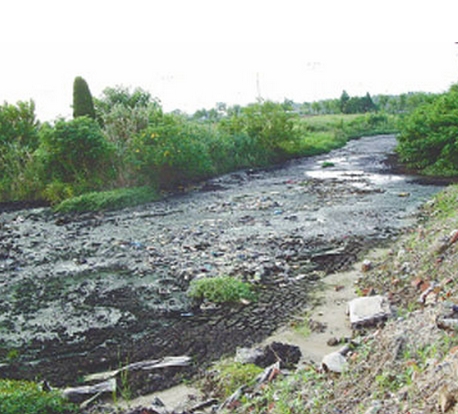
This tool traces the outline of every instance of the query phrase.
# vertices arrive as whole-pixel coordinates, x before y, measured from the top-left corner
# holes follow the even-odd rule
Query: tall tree
[[[84,116],[88,116],[93,119],[96,117],[95,112],[93,99],[87,83],[82,77],[79,76],[75,78],[73,88],[73,117],[76,118]]]
[[[340,98],[340,109],[342,113],[348,113],[348,104],[350,100],[350,97],[348,93],[344,90]]]

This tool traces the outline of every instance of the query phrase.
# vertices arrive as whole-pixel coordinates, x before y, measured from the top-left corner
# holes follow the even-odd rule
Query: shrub
[[[412,114],[405,118],[401,124],[401,132],[398,138],[398,151],[401,161],[406,163],[410,167],[417,169],[427,174],[448,175],[458,175],[458,85],[454,85],[448,92],[438,97],[431,103],[422,106],[415,110]]]
[[[33,101],[25,102],[20,101],[15,105],[13,105],[6,103],[0,106],[0,146],[7,144],[15,143],[21,146],[24,146],[30,149],[35,149],[38,145],[38,129],[39,125],[36,120],[35,111],[35,105]]]
[[[68,414],[78,412],[77,408],[64,399],[58,392],[48,392],[42,391],[39,385],[35,383],[24,381],[0,380],[0,412],[3,414]]]
[[[203,301],[204,300],[215,303],[236,303],[243,299],[250,300],[254,300],[255,296],[253,292],[250,284],[229,276],[219,276],[221,277],[206,278],[194,280],[191,283],[188,292],[189,297],[196,300]]]
[[[112,147],[105,139],[96,121],[86,117],[80,117],[70,121],[59,120],[53,128],[48,124],[44,125],[40,132],[41,146],[38,153],[44,167],[43,178],[46,182],[59,182],[71,185],[75,194],[92,189],[100,188],[102,184],[114,176],[114,168],[111,162]]]
[[[175,115],[165,115],[157,123],[150,126],[135,137],[131,150],[131,155],[134,165],[147,182],[156,182],[161,188],[170,188],[177,185],[202,179],[214,175],[214,166],[209,154],[209,147],[207,143],[209,139],[209,130],[204,126],[185,122]]]
[[[297,140],[298,136],[294,124],[294,120],[296,116],[286,111],[282,105],[269,101],[261,103],[251,104],[237,112],[233,112],[231,116],[222,122],[222,127],[232,134],[238,134],[245,133],[252,138],[256,140],[259,146],[270,152],[271,157],[274,161],[278,157],[282,158],[284,152],[283,147],[286,142],[291,146],[291,142]]]

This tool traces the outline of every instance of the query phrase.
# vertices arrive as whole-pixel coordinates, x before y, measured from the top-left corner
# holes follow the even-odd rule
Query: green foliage
[[[215,172],[214,167],[209,151],[210,132],[208,128],[203,126],[186,122],[174,115],[167,114],[136,136],[133,141],[131,151],[132,160],[138,171],[147,182],[154,182],[162,188],[170,188],[180,184],[202,179],[211,176]]]
[[[105,88],[102,93],[102,96],[94,101],[96,111],[99,116],[110,112],[116,106],[121,106],[125,108],[138,108],[142,107],[145,108],[153,104],[159,105],[158,104],[157,100],[153,99],[150,93],[140,88],[135,88],[132,93],[130,89],[122,86]]]
[[[213,394],[221,398],[226,398],[233,394],[236,390],[245,385],[250,386],[254,385],[256,377],[262,373],[263,369],[253,364],[244,364],[236,362],[222,361],[216,365],[210,376],[204,385],[205,388],[211,388]]]
[[[32,200],[39,199],[42,194],[43,184],[38,174],[39,167],[39,163],[31,149],[26,146],[22,146],[16,142],[0,145],[0,201],[7,201],[12,200],[14,201],[27,199]]]
[[[398,138],[398,152],[402,161],[410,167],[421,171],[426,174],[435,175],[453,176],[458,174],[458,85],[453,85],[448,92],[439,96],[431,103],[421,106],[409,116],[405,118],[401,124],[401,132]]]
[[[70,185],[73,189],[70,193],[75,194],[92,189],[100,188],[104,181],[108,180],[113,174],[113,168],[109,161],[112,153],[112,148],[103,135],[96,121],[86,117],[80,117],[70,121],[60,120],[52,127],[46,123],[40,131],[41,145],[38,153],[43,166],[45,181],[53,183],[57,182]]]
[[[281,104],[276,103],[269,101],[253,104],[241,109],[240,112],[233,113],[232,116],[222,121],[222,127],[232,134],[241,134],[245,133],[250,137],[256,140],[261,147],[269,151],[274,160],[283,155],[284,145],[289,143],[294,142],[298,139],[298,135],[294,125],[294,120],[297,116],[285,110]]]
[[[95,112],[93,99],[87,83],[82,77],[76,77],[74,81],[73,88],[73,117],[76,118],[84,116],[87,116],[93,119],[96,117]]]
[[[32,100],[29,102],[19,102],[15,105],[11,105],[6,103],[0,107],[0,200],[4,201],[9,200],[18,200],[26,198],[36,198],[40,193],[40,183],[36,173],[37,164],[34,158],[34,152],[38,145],[38,136],[39,124],[36,120],[35,115],[35,106]]]
[[[57,392],[45,392],[41,390],[39,385],[35,383],[23,381],[0,380],[0,412],[3,414],[63,414],[78,413],[77,407],[67,401]]]
[[[325,373],[321,373],[312,368],[306,368],[267,384],[262,391],[246,401],[236,412],[243,413],[255,413],[290,414],[317,413],[329,412],[321,410],[326,403],[332,394],[332,390],[329,379]]]
[[[36,119],[35,112],[35,105],[33,101],[25,102],[18,101],[16,105],[12,105],[5,102],[4,104],[0,106],[0,146],[11,144],[17,144],[34,150],[38,145],[38,129],[39,125]]]
[[[94,115],[90,92],[84,79],[77,77],[74,83],[74,101],[75,119],[70,121],[58,120],[53,124],[40,125],[35,121],[34,102],[0,106],[0,200],[45,199],[55,205],[66,199],[96,190],[144,186],[169,189],[242,168],[262,167],[294,157],[318,154],[342,146],[350,137],[363,135],[367,132],[388,132],[380,119],[386,115],[371,114],[359,119],[341,116],[341,119],[316,117],[304,119],[298,117],[298,105],[287,99],[282,103],[260,102],[243,107],[238,106],[230,107],[220,102],[211,111],[199,110],[192,119],[179,112],[164,114],[158,100],[140,88],[132,90],[120,86],[105,89],[101,97],[95,100],[97,122],[91,119]],[[315,104],[316,111],[334,112],[340,100],[329,100]],[[92,195],[87,199],[78,199],[78,208],[103,208],[107,205],[117,205],[111,201],[101,207],[98,202],[93,202]]]
[[[350,97],[346,91],[343,91],[340,100],[340,109],[342,113],[347,114],[351,114],[371,112],[376,112],[377,108],[368,92],[364,97]]]
[[[243,299],[250,300],[255,300],[256,296],[253,292],[250,284],[229,276],[221,276],[210,278],[196,279],[191,282],[188,292],[188,296],[194,300],[203,301],[205,300],[214,303],[236,303]]]
[[[55,209],[55,211],[64,213],[75,212],[95,211],[120,209],[134,206],[154,201],[160,198],[154,189],[147,187],[139,187],[137,188],[127,188],[101,192],[91,192],[72,198],[68,198],[61,202]]]

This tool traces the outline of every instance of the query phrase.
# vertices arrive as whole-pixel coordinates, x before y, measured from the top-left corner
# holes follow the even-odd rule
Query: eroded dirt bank
[[[0,215],[0,369],[2,376],[34,378],[46,378],[56,386],[74,383],[85,373],[115,368],[124,363],[170,355],[192,355],[196,362],[189,374],[201,363],[261,340],[289,318],[292,313],[307,306],[307,294],[320,274],[344,268],[355,261],[361,252],[390,237],[407,224],[416,207],[442,188],[411,177],[395,174],[386,161],[395,144],[394,136],[378,136],[350,142],[346,147],[326,155],[292,162],[275,170],[239,172],[211,180],[187,194],[170,197],[160,202],[118,212],[69,216],[56,215],[46,208],[5,212]],[[194,308],[185,295],[190,279],[221,274],[239,275],[257,285],[260,297],[257,303],[235,307],[205,310]],[[146,392],[169,386],[173,381],[174,369],[168,369],[167,376],[162,372],[131,379],[137,392]],[[324,162],[332,167],[322,168]]]

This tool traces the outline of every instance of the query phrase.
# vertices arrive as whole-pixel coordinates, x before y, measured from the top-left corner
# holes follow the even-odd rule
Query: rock
[[[327,328],[327,324],[322,322],[313,320],[314,319],[309,319],[308,323],[309,327],[312,332],[323,333],[325,332]]]
[[[367,272],[371,270],[373,266],[371,261],[366,259],[366,260],[363,261],[361,268],[362,272]]]
[[[330,338],[327,342],[327,345],[332,347],[333,346],[337,346],[340,342],[338,338],[334,337]]]
[[[299,347],[298,346],[277,342],[273,342],[262,349],[254,352],[262,351],[254,359],[253,363],[263,368],[266,368],[280,361],[280,368],[292,369],[299,361],[302,355]],[[254,356],[253,352],[252,356]]]
[[[439,391],[438,400],[439,406],[442,413],[445,413],[449,411],[456,403],[456,399],[454,394],[450,392],[447,386],[445,386]]]
[[[322,365],[323,369],[327,372],[342,373],[347,365],[347,361],[345,357],[339,352],[332,352],[332,353],[325,355],[322,361]]]
[[[450,246],[449,242],[449,238],[445,237],[440,237],[433,243],[431,248],[432,252],[436,254],[437,255],[443,254],[448,248]]]
[[[260,348],[238,348],[236,352],[235,361],[244,364],[256,364],[256,361],[264,356],[264,351]]]
[[[383,296],[379,295],[377,296],[363,297],[355,299],[349,302],[348,307],[349,316],[352,329],[358,328],[362,326],[369,326],[385,320],[391,315],[391,311],[388,299]]]

